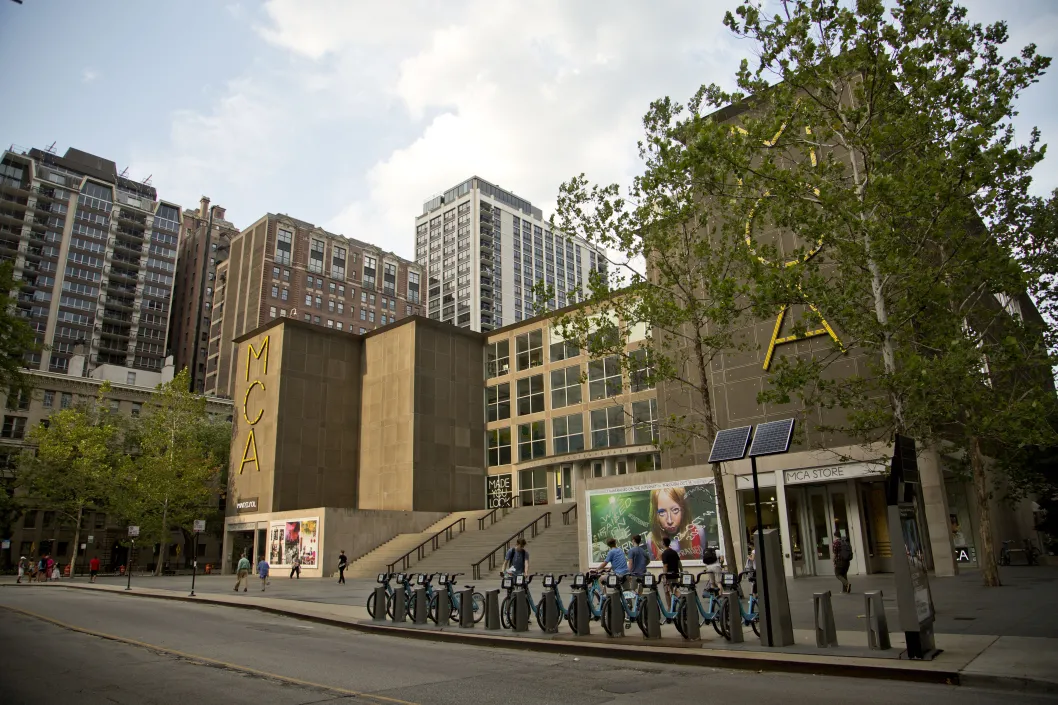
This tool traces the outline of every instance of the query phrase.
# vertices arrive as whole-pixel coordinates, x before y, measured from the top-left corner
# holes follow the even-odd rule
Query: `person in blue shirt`
[[[600,571],[605,570],[609,564],[615,574],[619,576],[623,576],[629,574],[629,568],[626,556],[623,550],[617,547],[617,541],[613,538],[609,538],[606,543],[609,549],[602,563],[599,568]]]
[[[638,584],[646,574],[649,559],[645,549],[641,546],[642,542],[642,536],[638,534],[632,536],[633,546],[628,553],[628,558],[630,565],[630,573],[635,579]],[[635,589],[634,585],[631,589]]]
[[[258,573],[262,586],[262,591],[264,591],[269,581],[268,581],[270,570],[270,565],[264,556],[262,555],[257,567]]]

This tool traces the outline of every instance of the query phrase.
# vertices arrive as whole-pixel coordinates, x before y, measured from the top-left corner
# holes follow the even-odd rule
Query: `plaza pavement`
[[[482,624],[471,630],[370,622],[364,604],[375,584],[366,580],[352,580],[341,586],[332,579],[289,580],[285,575],[276,575],[263,595],[258,580],[252,580],[249,593],[232,593],[232,576],[196,576],[196,598],[188,598],[191,576],[156,577],[133,575],[131,592],[125,592],[125,578],[105,577],[93,586],[84,577],[45,585],[15,586],[9,576],[0,580],[4,588],[45,589],[71,587],[147,597],[189,600],[256,609],[370,632],[514,648],[730,667],[949,682],[1058,693],[1058,616],[1049,608],[1058,594],[1058,567],[1012,567],[1003,569],[1004,588],[984,589],[977,571],[966,571],[962,576],[930,580],[937,613],[937,646],[944,651],[930,663],[899,659],[904,644],[898,621],[891,575],[864,576],[854,580],[854,594],[832,596],[840,647],[821,650],[814,645],[812,593],[835,588],[835,579],[809,578],[788,581],[796,644],[782,649],[764,649],[749,631],[744,645],[731,645],[705,626],[700,644],[682,641],[671,626],[664,627],[661,641],[646,642],[635,626],[621,639],[608,639],[597,622],[590,637],[575,637],[564,623],[557,635],[542,634],[533,623],[528,633],[485,631]],[[889,652],[867,650],[862,590],[883,590],[893,647]],[[477,590],[499,587],[480,580]]]

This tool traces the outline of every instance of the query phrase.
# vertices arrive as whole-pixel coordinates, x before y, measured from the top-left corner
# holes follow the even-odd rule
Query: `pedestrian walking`
[[[38,582],[45,582],[47,578],[47,563],[48,557],[46,553],[40,557],[37,566],[37,572],[36,576]]]
[[[95,584],[97,577],[100,567],[100,561],[98,557],[94,557],[89,561],[90,575],[90,582]]]
[[[646,575],[649,559],[646,551],[642,546],[642,536],[638,534],[632,536],[633,546],[628,553],[628,558],[630,565],[630,573],[634,580],[629,584],[628,590],[636,590],[643,577]]]
[[[21,583],[22,579],[25,575],[28,567],[28,562],[25,556],[21,556],[18,563],[18,572],[17,583]]]
[[[671,597],[673,586],[678,585],[679,577],[682,570],[681,562],[679,552],[671,547],[671,537],[665,536],[662,540],[664,549],[661,555],[661,560],[664,567],[664,582],[666,590],[666,603],[671,605]]]
[[[345,584],[344,572],[348,566],[348,559],[343,549],[341,550],[338,562],[339,576],[338,584]]]
[[[831,548],[832,552],[835,574],[841,583],[843,593],[851,593],[851,586],[847,576],[853,554],[850,542],[841,536],[840,531],[835,531],[834,538]]]
[[[261,592],[265,591],[268,584],[270,565],[263,554],[257,566],[257,571],[262,584]]]
[[[712,588],[719,589],[721,581],[723,569],[719,559],[717,555],[715,547],[708,545],[703,553],[703,562],[705,566],[706,580],[706,589]]]
[[[290,573],[290,579],[293,579],[296,575],[299,580],[300,578],[301,560],[299,555],[295,555]]]
[[[515,543],[515,547],[509,548],[505,555],[502,571],[512,575],[526,575],[529,565],[529,553],[525,547],[526,543],[525,538],[518,538]]]
[[[54,580],[58,578],[54,574],[57,563],[50,555],[46,555],[45,566],[45,580]]]
[[[251,569],[251,564],[245,552],[241,557],[237,565],[237,581],[234,588],[234,591],[238,592],[241,583],[242,584],[244,593],[248,591],[248,575]]]

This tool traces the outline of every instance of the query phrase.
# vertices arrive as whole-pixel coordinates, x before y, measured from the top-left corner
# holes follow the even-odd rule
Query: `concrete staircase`
[[[483,558],[486,554],[533,520],[547,512],[551,511],[551,526],[544,530],[543,525],[534,540],[526,533],[527,549],[530,553],[530,572],[572,573],[578,569],[578,537],[576,520],[567,525],[563,525],[561,515],[569,506],[554,506],[535,506],[513,509],[504,517],[482,531],[470,531],[458,537],[427,557],[412,568],[415,572],[461,572],[466,574],[461,580],[469,581],[473,579],[471,565]],[[499,578],[499,570],[502,565],[502,556],[497,555],[496,570],[489,571],[487,562],[482,565],[482,581],[492,582]]]
[[[478,531],[476,520],[472,532],[468,524],[468,531],[449,542],[417,564],[412,568],[416,572],[434,573],[439,572],[459,572],[467,574],[461,580],[472,580],[471,565],[485,556],[489,550],[495,548],[517,531],[548,511],[552,512],[552,529],[542,530],[540,536],[554,528],[561,520],[560,515],[552,508],[545,506],[532,506],[511,509],[493,525],[486,524],[485,530]],[[498,568],[503,556],[497,556]],[[487,562],[482,569],[487,572]]]
[[[424,532],[399,534],[389,541],[381,545],[369,553],[352,562],[346,573],[347,577],[366,578],[364,577],[375,577],[378,573],[387,572],[387,566],[441,530],[462,518],[466,518],[466,530],[477,533],[478,525],[477,519],[488,513],[488,510],[473,510],[452,513],[428,528]],[[419,573],[415,560],[415,556],[412,556],[412,569]],[[442,539],[441,548],[446,547]]]

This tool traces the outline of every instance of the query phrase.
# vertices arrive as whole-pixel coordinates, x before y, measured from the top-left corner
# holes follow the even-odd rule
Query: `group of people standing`
[[[20,557],[18,565],[17,583],[21,583],[24,577],[29,582],[39,582],[56,581],[60,579],[60,567],[50,554],[45,554],[35,563],[30,562],[25,556]]]

